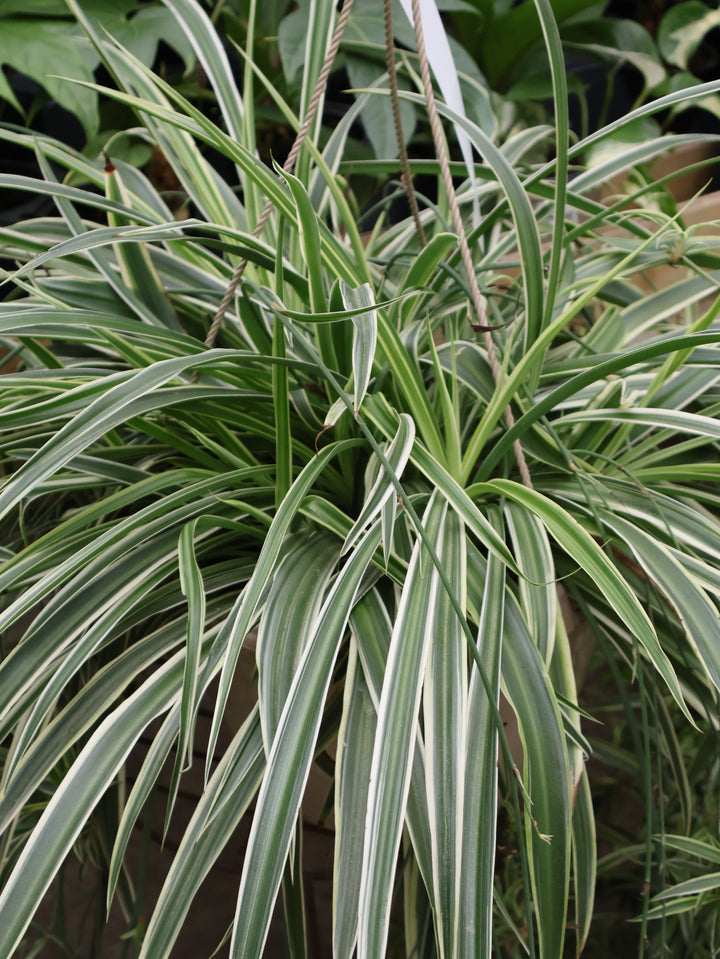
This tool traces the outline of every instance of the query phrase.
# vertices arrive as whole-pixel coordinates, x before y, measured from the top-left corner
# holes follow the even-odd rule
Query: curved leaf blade
[[[569,883],[571,840],[571,793],[569,764],[562,718],[546,670],[519,611],[513,602],[506,602],[505,639],[503,645],[502,672],[508,695],[518,719],[524,754],[524,782],[531,801],[524,809],[526,845],[529,857],[541,959],[553,959],[563,954]]]
[[[141,959],[165,959],[169,956],[192,901],[205,876],[236,829],[258,788],[265,764],[258,711],[256,707],[236,735],[209,781],[187,827],[164,883],[144,937]]]
[[[357,644],[354,640],[351,645],[345,685],[343,715],[338,735],[337,772],[337,786],[335,796],[335,819],[336,829],[333,876],[333,959],[351,959],[357,938],[359,893],[361,881],[365,815],[376,726],[376,714],[370,691],[358,659]]]
[[[414,548],[394,627],[380,702],[368,800],[360,904],[358,959],[381,959],[385,954],[393,879],[410,783],[423,675],[431,637],[433,621],[431,614],[438,588],[439,578],[418,540]],[[422,520],[428,536],[436,549],[442,542],[443,528],[447,503],[436,491]]]
[[[465,839],[463,825],[463,782],[466,774],[467,742],[469,731],[467,709],[467,656],[463,631],[446,589],[442,587],[438,594],[434,612],[433,637],[426,668],[423,695],[427,791],[433,868],[433,905],[440,956],[451,959],[457,955],[460,917],[462,851]],[[464,525],[454,512],[448,512],[441,547],[438,553],[442,566],[462,608],[465,604],[466,582],[466,545]]]
[[[473,485],[472,490],[477,493],[495,491],[524,506],[537,515],[557,542],[589,575],[616,613],[632,632],[645,650],[653,664],[665,681],[674,698],[689,721],[693,721],[686,704],[673,666],[660,644],[650,621],[633,593],[592,538],[572,516],[547,497],[511,481],[498,479],[491,482]]]
[[[362,578],[365,574],[380,540],[380,530],[376,527],[360,543],[337,578],[317,618],[312,636],[307,644],[293,682],[268,759],[267,768],[259,795],[244,862],[230,951],[232,959],[259,959],[263,949],[308,774],[313,757],[325,699],[330,684],[335,658]]]
[[[367,312],[361,313],[353,317],[354,332],[353,337],[353,370],[354,386],[353,405],[356,415],[362,404],[371,376],[377,342],[378,321],[371,287],[367,283],[354,289],[341,280],[340,285],[341,294],[346,307],[352,310],[364,306],[369,308]]]
[[[360,514],[346,537],[342,550],[342,555],[352,548],[366,529],[371,525],[387,501],[394,493],[394,487],[385,471],[381,470],[367,497]],[[415,439],[415,425],[413,420],[408,414],[401,414],[396,434],[388,448],[386,456],[395,476],[399,479],[402,475],[412,452]]]
[[[90,738],[43,813],[8,880],[0,897],[0,957],[13,955],[44,894],[95,806],[109,786],[145,727],[157,716],[166,710],[179,689],[182,675],[182,655],[176,655],[105,719]]]
[[[467,755],[474,758],[465,768],[462,828],[463,837],[458,955],[459,959],[474,959],[479,955],[490,955],[492,948],[493,904],[498,792],[497,785],[498,738],[491,707],[477,669],[472,670],[467,708]],[[504,624],[505,567],[496,554],[490,553],[488,560],[482,599],[477,642],[493,692],[495,705],[499,704],[501,655]]]

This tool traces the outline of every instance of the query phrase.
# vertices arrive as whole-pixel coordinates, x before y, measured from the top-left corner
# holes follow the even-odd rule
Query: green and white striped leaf
[[[338,748],[336,760],[335,821],[335,840],[333,874],[333,959],[351,959],[356,944],[358,925],[358,906],[362,869],[365,817],[376,722],[375,706],[359,661],[356,642],[352,640],[345,681],[343,715],[338,735]]]
[[[587,941],[592,922],[597,872],[597,847],[594,812],[590,785],[586,770],[583,771],[575,797],[572,815],[572,850],[575,899],[575,919],[577,927],[577,940],[576,955],[580,955]]]
[[[366,313],[368,304],[361,301],[361,305],[350,307],[344,310],[333,310],[326,312],[306,312],[290,309],[286,307],[278,308],[278,312],[296,321],[313,324],[319,324],[342,323],[349,319],[354,319]],[[419,291],[412,289],[408,289],[396,296],[377,302],[373,300],[371,305],[376,309],[386,309],[416,296]],[[352,286],[341,278],[339,278],[341,288],[345,288],[356,292],[363,288]]]
[[[157,272],[141,239],[136,242],[114,244],[114,246],[124,283],[136,296],[145,300],[159,321],[170,329],[181,329],[179,322]],[[109,198],[122,203],[130,210],[130,198],[120,172],[108,158],[106,162],[106,191]],[[132,212],[125,216],[108,212],[108,222],[111,227],[124,227],[130,225],[135,218]]]
[[[662,838],[667,847],[708,862],[716,863],[720,864],[720,847],[714,842],[708,842],[684,836],[664,834]]]
[[[692,895],[694,896],[713,891],[720,888],[720,872],[715,872],[684,881],[666,889],[654,896],[652,900],[655,903],[664,902]]]
[[[571,515],[543,495],[507,480],[495,480],[486,484],[476,484],[473,490],[493,490],[523,505],[537,515],[557,542],[591,577],[599,590],[624,624],[631,630],[646,651],[651,661],[665,681],[673,696],[685,715],[692,721],[673,666],[660,645],[656,633],[634,594],[590,536]]]
[[[336,425],[343,413],[347,411],[348,408],[344,399],[341,397],[334,401],[326,414],[323,424],[323,431],[331,428]]]
[[[118,884],[125,855],[129,841],[144,807],[153,790],[157,785],[158,778],[174,744],[178,738],[178,732],[180,720],[180,708],[177,702],[168,713],[147,752],[122,810],[109,862],[106,902],[108,913]],[[172,795],[168,804],[168,811],[176,798]],[[166,814],[166,832],[169,816]]]
[[[358,942],[358,959],[378,959],[385,955],[394,874],[410,782],[423,676],[432,633],[433,620],[431,613],[437,593],[439,578],[418,541],[414,548],[394,626],[379,708],[377,733],[373,756],[363,858],[363,873],[360,894],[360,920]],[[422,519],[428,536],[436,551],[441,545],[447,503],[436,492]]]
[[[41,816],[0,896],[0,955],[9,957],[13,955],[43,896],[93,809],[110,785],[138,738],[149,723],[166,710],[181,688],[183,654],[178,654],[154,672],[141,687],[108,715],[91,736]]]
[[[211,363],[224,355],[228,359],[234,355],[232,350],[222,351],[210,351],[198,357],[182,357],[159,361],[148,368],[129,374],[124,372],[112,374],[105,378],[106,391],[64,427],[58,430],[44,446],[16,471],[0,490],[0,515],[4,515],[37,485],[111,429],[138,412],[131,404],[159,389],[171,380],[190,370]]]
[[[258,788],[265,764],[258,711],[256,707],[233,739],[210,780],[189,822],[164,883],[144,936],[141,959],[165,959],[169,957],[192,901],[206,875],[236,830]]]
[[[216,30],[200,5],[192,0],[162,0],[176,17],[177,21],[191,43],[206,76],[216,95],[229,134],[242,143],[243,119],[244,106],[224,47]]]
[[[137,295],[133,289],[127,286],[122,277],[116,275],[114,260],[109,250],[102,249],[96,244],[92,242],[92,250],[89,254],[89,260],[121,300],[126,303],[135,314],[145,322],[162,326],[166,320],[174,327],[179,327],[177,319],[164,308],[158,316],[142,295]],[[55,203],[70,232],[74,235],[74,239],[58,245],[70,249],[74,241],[84,243],[87,233],[95,233],[95,230],[88,230],[80,215],[72,203],[60,195],[55,195]],[[131,234],[138,230],[141,235],[149,233],[151,237],[159,233],[155,238],[161,238],[164,232],[166,237],[172,237],[177,229],[171,224],[163,224],[128,228]],[[36,151],[37,158],[42,171],[47,180],[52,181],[55,177],[52,166],[41,151]],[[19,277],[28,269],[34,269],[44,257],[52,254],[52,249],[45,254],[41,254],[28,264],[17,271]],[[121,234],[125,231],[121,228],[108,227],[109,231],[116,230],[116,234]],[[152,302],[153,296],[147,298]]]
[[[229,185],[224,182],[203,155],[190,133],[196,133],[204,127],[208,132],[213,128],[220,134],[219,129],[188,103],[187,116],[174,110],[168,105],[173,99],[182,104],[184,98],[128,51],[97,31],[76,0],[67,0],[68,5],[88,36],[101,59],[122,90],[104,89],[107,95],[116,97],[140,110],[143,124],[160,147],[164,156],[172,162],[173,169],[188,196],[209,221],[234,226],[245,225],[244,210]],[[255,172],[272,179],[267,168],[260,170],[261,162],[257,160],[253,165]],[[199,125],[187,119],[188,115],[200,121]],[[101,89],[92,84],[88,84],[89,88]],[[238,154],[243,148],[237,143]]]
[[[289,692],[267,763],[267,768],[258,798],[244,861],[230,952],[232,959],[259,959],[262,953],[312,759],[334,663],[360,583],[380,542],[380,529],[371,530],[354,551],[337,577],[317,617]]]
[[[518,608],[512,601],[507,601],[505,613],[505,640],[503,646],[502,673],[508,697],[518,718],[524,758],[523,781],[529,797],[524,810],[526,846],[530,863],[534,906],[536,916],[541,959],[554,959],[562,954],[567,914],[571,844],[571,782],[563,721],[547,673]]]
[[[658,540],[616,515],[601,510],[602,518],[621,538],[631,550],[636,560],[651,581],[655,583],[671,605],[669,615],[678,618],[687,638],[707,675],[716,688],[720,691],[720,619],[717,609],[694,579]]]
[[[276,165],[276,170],[287,182],[296,206],[298,227],[308,273],[310,292],[310,305],[312,312],[325,313],[328,309],[321,255],[321,240],[319,224],[317,215],[313,209],[305,187],[298,178],[280,168]]]
[[[14,755],[7,763],[5,775],[9,777],[14,766],[48,717],[64,687],[137,605],[162,582],[175,565],[168,550],[170,538],[158,536],[142,555],[134,554],[105,570],[96,571],[93,594],[77,592],[71,584],[40,612],[24,635],[23,640],[0,665],[0,682],[6,685],[8,692],[0,714],[2,728],[6,730],[18,707],[26,708],[23,725],[14,741]]]
[[[178,554],[180,585],[188,604],[188,613],[186,647],[186,657],[181,708],[179,741],[177,762],[179,770],[184,763],[187,769],[192,762],[192,743],[195,717],[199,705],[198,688],[198,676],[202,639],[205,627],[205,611],[206,607],[205,592],[202,575],[196,556],[194,540],[198,521],[196,520],[183,526],[178,545]]]
[[[353,636],[357,643],[364,674],[370,691],[376,714],[378,710],[391,640],[393,625],[387,610],[374,589],[364,595],[352,611],[350,624]],[[430,894],[432,888],[432,859],[423,744],[419,731],[416,738],[406,813],[406,822],[425,887]],[[357,869],[363,864],[358,861]],[[363,836],[364,840],[364,819],[363,815]]]
[[[276,562],[291,523],[295,518],[310,487],[340,448],[348,443],[325,448],[314,459],[309,462],[293,484],[278,510],[257,558],[251,579],[235,603],[223,626],[214,648],[212,659],[222,659],[222,667],[208,749],[208,765],[213,754],[238,657],[244,639],[251,627],[261,598],[274,572]]]
[[[256,655],[258,670],[258,696],[265,749],[269,753],[304,648],[314,629],[331,575],[337,563],[339,553],[337,539],[320,533],[304,534],[295,538],[278,567],[265,604],[265,608],[258,631]]]
[[[21,760],[11,781],[4,781],[0,803],[0,831],[4,831],[48,775],[61,761],[63,756],[87,730],[97,726],[114,702],[122,696],[129,685],[179,646],[184,638],[184,622],[174,622],[131,647],[98,672],[71,701],[43,730]]]
[[[176,469],[139,482],[73,514],[48,534],[37,541],[27,554],[7,563],[0,573],[0,587],[7,590],[22,577],[27,576],[31,584],[20,598],[0,614],[0,631],[5,630],[46,596],[55,592],[74,576],[78,576],[74,591],[88,590],[96,572],[96,562],[100,557],[105,568],[125,552],[163,532],[171,525],[180,525],[216,506],[216,497],[224,490],[250,485],[260,479],[265,470],[251,468],[209,477],[204,469]],[[61,544],[71,543],[74,533],[86,525],[92,529],[106,514],[130,508],[130,516],[103,530],[90,542],[61,556],[45,572],[44,555],[56,539]],[[148,497],[150,505],[137,508]]]
[[[440,957],[454,959],[458,951],[459,923],[466,918],[460,915],[462,853],[466,837],[463,830],[464,784],[468,754],[468,710],[467,655],[463,630],[445,588],[440,587],[433,615],[433,634],[426,668],[423,692],[426,786],[427,790],[433,873],[433,908]],[[466,536],[464,524],[451,510],[446,516],[442,541],[438,554],[443,569],[463,610],[465,606],[466,580]]]
[[[478,955],[490,955],[492,947],[493,901],[497,821],[498,789],[497,781],[498,737],[489,700],[478,671],[475,667],[471,675],[467,709],[467,759],[465,766],[462,823],[462,852],[457,959],[474,959]],[[505,566],[495,554],[490,554],[487,564],[478,629],[478,648],[490,683],[495,706],[499,704],[501,655],[504,624]]]
[[[555,637],[556,618],[558,614],[557,593],[554,581],[554,564],[546,529],[535,515],[521,508],[517,504],[509,503],[505,510],[507,525],[513,540],[515,557],[523,575],[519,582],[520,594],[527,624],[545,664],[549,665],[553,652]]]
[[[362,404],[371,376],[377,342],[377,315],[375,309],[368,309],[368,311],[353,317],[353,375],[354,383],[353,406],[356,415]],[[340,280],[340,288],[344,304],[349,309],[355,309],[364,306],[374,308],[374,299],[370,285],[366,283],[355,289]]]
[[[468,490],[464,489],[443,466],[444,455],[435,459],[420,443],[416,443],[413,449],[411,458],[428,479],[432,485],[442,491],[455,512],[463,519],[469,529],[485,544],[499,555],[511,570],[519,574],[519,568],[510,550],[472,500]],[[395,435],[398,429],[398,418],[379,394],[369,396],[365,411],[386,435]]]
[[[342,555],[351,549],[368,526],[372,524],[389,498],[395,494],[395,489],[385,470],[379,470],[374,484],[368,494],[361,512],[347,536],[343,545]],[[406,414],[402,414],[399,419],[397,433],[387,449],[386,457],[395,477],[400,479],[410,457],[415,439],[415,425],[413,419]]]
[[[655,427],[659,429],[669,429],[676,432],[705,436],[716,440],[720,438],[720,423],[713,418],[680,410],[672,410],[645,408],[621,409],[606,409],[584,410],[567,414],[563,419],[563,425],[586,421],[596,421],[603,422],[610,421]]]

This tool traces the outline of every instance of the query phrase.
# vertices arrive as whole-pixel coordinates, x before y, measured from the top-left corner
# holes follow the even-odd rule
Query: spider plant
[[[0,137],[35,153],[43,179],[0,178],[0,185],[52,197],[58,216],[22,222],[0,232],[3,255],[15,262],[0,311],[0,333],[15,367],[0,379],[2,440],[2,711],[0,958],[33,946],[29,923],[72,849],[92,835],[107,858],[107,901],[119,895],[141,957],[169,957],[202,881],[244,819],[251,821],[229,945],[232,957],[261,956],[277,898],[291,954],[308,954],[302,879],[302,801],[314,763],[331,770],[335,837],[332,928],[333,955],[562,956],[566,943],[581,953],[591,930],[596,871],[595,828],[583,703],[574,667],[572,618],[583,612],[631,707],[641,678],[652,677],[657,712],[690,729],[716,724],[720,639],[717,516],[720,257],[698,233],[673,251],[680,279],[668,289],[644,293],[633,278],[669,258],[667,240],[683,232],[681,213],[662,222],[593,200],[596,188],[621,167],[647,161],[683,137],[653,140],[567,180],[571,163],[612,127],[569,149],[561,53],[548,4],[538,2],[555,79],[557,130],[531,129],[499,145],[449,105],[433,106],[476,150],[473,178],[457,188],[439,175],[439,200],[419,204],[425,243],[413,218],[360,235],[349,176],[339,171],[352,111],[325,144],[311,126],[293,174],[260,162],[253,138],[253,97],[270,93],[296,129],[301,124],[248,58],[241,94],[214,26],[194,0],[169,3],[192,43],[224,114],[220,128],[104,33],[72,1],[71,6],[116,84],[102,92],[137,112],[138,134],[162,149],[187,196],[187,218],[177,220],[146,175],[107,154],[93,163],[57,141],[2,127]],[[165,828],[169,828],[197,740],[199,709],[211,703],[203,788],[146,927],[140,929],[124,852],[169,762]],[[254,648],[258,689],[227,745],[220,734],[242,651]],[[305,84],[315,86],[330,30],[312,31]],[[720,87],[711,84],[637,110],[628,121]],[[495,861],[499,816],[517,851]],[[553,137],[556,161],[537,168],[537,145]],[[236,166],[232,183],[221,179],[210,158],[219,154]],[[430,170],[464,175],[465,167],[447,167],[441,140]],[[656,882],[654,844],[647,845],[647,874]],[[657,735],[648,710],[639,735]],[[331,26],[335,4],[317,4]],[[365,97],[384,95],[382,79]]]

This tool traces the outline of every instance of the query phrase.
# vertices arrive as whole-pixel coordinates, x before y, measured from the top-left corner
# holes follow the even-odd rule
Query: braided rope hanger
[[[284,173],[291,173],[306,137],[315,119],[320,102],[326,89],[328,78],[334,62],[355,0],[345,0],[336,24],[331,42],[326,53],[322,68],[317,80],[304,118],[291,149],[282,168]],[[238,263],[215,315],[205,340],[205,346],[209,348],[213,346],[223,318],[235,294],[249,261],[245,258]],[[253,232],[253,238],[259,238],[270,217],[273,207],[272,201],[268,199]]]
[[[496,385],[502,381],[503,373],[487,323],[484,299],[479,288],[450,170],[448,148],[435,104],[420,12],[419,0],[411,0],[417,47],[427,111],[442,177],[460,247],[461,255],[470,286],[473,306],[478,319],[490,365]],[[393,40],[391,0],[384,0],[384,18],[387,64],[394,123],[403,173],[403,180],[421,244],[425,245],[425,238],[412,181],[411,170],[402,132]],[[343,0],[343,5],[319,75],[303,121],[283,167],[283,172],[291,172],[316,115],[355,0]],[[204,341],[206,347],[212,348],[224,316],[231,303],[249,261],[245,257],[237,265]],[[533,484],[520,441],[516,439],[513,444],[514,453],[524,485],[531,488]],[[268,200],[253,231],[253,238],[259,238],[270,217],[273,207],[272,201]],[[504,418],[509,429],[515,424],[510,405],[505,408]]]
[[[405,189],[418,236],[422,247],[426,245],[426,235],[420,217],[407,150],[403,135],[395,58],[392,12],[392,0],[384,0],[384,17],[386,61],[394,127],[401,165],[403,185]]]
[[[460,210],[450,171],[449,154],[444,132],[436,108],[420,12],[420,0],[411,0],[416,40],[425,100],[437,157],[452,216],[454,227],[458,237],[461,255],[470,286],[473,307],[482,330],[483,339],[495,383],[499,386],[504,374],[488,327],[484,299],[480,291]],[[513,444],[513,450],[523,483],[527,487],[532,488],[532,481],[521,444],[517,438]],[[508,430],[514,426],[514,418],[509,404],[503,413]]]

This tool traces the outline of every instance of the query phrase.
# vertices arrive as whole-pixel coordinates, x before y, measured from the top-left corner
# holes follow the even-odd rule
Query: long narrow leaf
[[[597,854],[594,812],[590,785],[587,772],[583,770],[572,813],[572,828],[573,842],[572,847],[575,900],[575,913],[577,928],[577,940],[576,955],[580,955],[586,943],[592,923],[597,869]]]
[[[477,484],[473,488],[477,493],[495,491],[523,505],[538,516],[559,544],[589,575],[620,618],[634,634],[647,652],[654,666],[662,676],[676,701],[687,718],[692,721],[672,664],[660,645],[656,633],[634,594],[587,532],[564,510],[543,495],[507,480],[496,480],[487,484]]]
[[[426,772],[433,870],[434,912],[440,956],[452,959],[457,955],[459,934],[461,885],[461,860],[465,839],[463,824],[463,782],[466,772],[468,728],[467,699],[467,657],[462,629],[445,589],[440,589],[434,613],[434,635],[428,658],[423,694],[426,755]],[[439,558],[462,607],[465,599],[466,581],[465,528],[455,513],[449,512],[446,518]]]
[[[327,311],[327,300],[325,291],[321,258],[321,243],[320,230],[317,216],[311,205],[309,197],[302,183],[298,178],[276,166],[277,171],[287,182],[296,205],[298,226],[309,277],[310,291],[310,305],[313,312],[323,313]]]
[[[254,709],[234,738],[210,780],[186,829],[152,914],[143,942],[141,959],[165,959],[169,956],[194,897],[207,873],[235,831],[258,787],[264,767],[264,756],[258,710]],[[209,813],[214,809],[216,813],[210,818]]]
[[[376,729],[376,715],[370,692],[358,659],[357,644],[352,642],[347,670],[342,721],[338,735],[337,772],[337,786],[335,794],[335,822],[336,830],[333,875],[333,959],[351,959],[357,938],[358,922],[358,903],[361,878],[364,835],[364,818],[367,802],[373,746]]]
[[[144,806],[157,784],[160,773],[178,736],[180,709],[176,704],[166,716],[143,760],[142,764],[123,809],[112,850],[108,871],[106,903],[108,912],[120,877],[124,857],[133,831]]]
[[[720,619],[716,608],[693,579],[658,541],[622,518],[603,511],[601,515],[607,519],[608,525],[616,531],[630,548],[635,558],[651,581],[655,582],[671,604],[671,614],[678,617],[688,640],[713,684],[720,690]]]
[[[128,377],[126,373],[112,374],[105,380],[110,388],[64,427],[56,432],[46,444],[13,474],[0,491],[0,515],[4,515],[41,481],[49,476],[113,427],[123,422],[133,401],[158,389],[174,378],[194,368],[213,363],[222,357],[232,358],[233,350],[221,351],[209,351],[201,356],[176,358],[159,362]]]
[[[243,116],[244,108],[225,50],[216,31],[200,5],[192,0],[162,0],[175,15],[179,24],[191,43],[207,77],[213,88],[223,115],[229,134],[240,142],[242,141]]]
[[[12,820],[70,748],[90,729],[95,728],[116,700],[122,696],[129,685],[146,671],[175,651],[184,638],[184,622],[174,622],[131,647],[94,676],[63,710],[58,712],[25,754],[10,783],[4,782],[0,802],[0,831],[5,831]]]
[[[332,675],[332,669],[357,591],[380,540],[380,532],[379,528],[370,531],[349,558],[326,599],[295,675],[268,759],[267,769],[258,799],[244,862],[230,952],[233,959],[259,959],[262,952],[299,808],[314,752],[325,699]]]
[[[269,753],[305,645],[312,634],[331,574],[338,561],[338,544],[335,538],[318,533],[310,536],[306,534],[295,540],[279,565],[266,602],[266,609],[259,628],[256,656],[258,667],[258,696],[265,749]]]
[[[171,329],[181,330],[181,326],[171,305],[166,291],[163,287],[159,276],[142,241],[120,244],[114,246],[124,282],[139,297],[145,299],[158,320]],[[106,188],[108,196],[112,199],[124,202],[127,207],[131,206],[128,192],[119,171],[108,157],[106,161]],[[134,213],[124,216],[108,212],[108,224],[113,227],[127,226],[135,220]]]
[[[192,758],[192,742],[194,726],[194,719],[199,704],[197,696],[198,684],[198,675],[202,638],[205,626],[205,592],[202,575],[195,552],[194,539],[198,521],[194,521],[182,528],[178,545],[180,582],[182,591],[188,602],[188,616],[185,671],[183,685],[180,725],[180,738],[178,750],[178,763],[190,765]]]
[[[354,334],[353,339],[353,366],[354,388],[353,406],[356,413],[360,408],[366,393],[372,371],[377,341],[377,314],[374,308],[353,317]],[[371,308],[375,305],[370,285],[366,284],[354,289],[341,281],[340,287],[345,305],[349,310],[364,306]]]
[[[497,783],[498,738],[488,697],[476,669],[472,672],[467,708],[467,760],[465,767],[462,831],[463,840],[460,891],[460,919],[458,931],[458,959],[474,959],[479,955],[490,955],[492,946],[493,908],[493,891],[495,864],[498,792]],[[505,567],[494,553],[488,558],[478,631],[478,647],[494,692],[495,704],[499,703],[501,655],[504,615]]]
[[[394,493],[394,489],[384,471],[380,471],[376,480],[367,497],[361,513],[348,534],[343,545],[343,554],[351,549],[363,533],[373,522],[380,512],[383,506]],[[410,416],[401,414],[397,432],[387,451],[387,459],[396,477],[400,478],[410,457],[415,438],[414,422]]]
[[[505,635],[503,650],[502,671],[508,694],[518,719],[524,754],[524,783],[530,798],[524,812],[526,842],[530,864],[541,959],[554,959],[562,954],[565,931],[569,882],[571,839],[571,794],[567,753],[563,724],[550,682],[537,650],[515,605],[510,602],[506,604]]]
[[[553,579],[553,560],[545,528],[535,516],[514,504],[507,504],[506,513],[509,530],[512,536],[518,563],[524,577],[520,581],[520,592],[526,619],[531,634],[546,665],[550,663],[554,647],[557,610],[557,593]]]
[[[168,708],[169,703],[179,690],[182,673],[182,656],[177,655],[157,671],[101,723],[90,738],[43,813],[21,855],[0,896],[0,956],[9,957],[13,955],[44,894],[95,806],[107,789],[143,730],[154,718]]]
[[[393,626],[386,608],[375,590],[364,595],[355,607],[351,616],[351,627],[353,636],[356,640],[363,669],[376,713],[378,712],[391,641]],[[418,865],[428,894],[432,896],[432,859],[423,744],[421,736],[418,732],[415,744],[407,806],[407,824]],[[362,865],[362,859],[355,865],[359,872]],[[362,826],[364,842],[364,813]]]
[[[418,542],[414,549],[394,628],[380,703],[368,801],[359,918],[358,959],[380,959],[385,955],[392,891],[392,881],[400,839],[410,781],[423,674],[431,637],[433,620],[430,614],[437,591],[438,578]],[[422,521],[436,550],[442,541],[446,502],[435,493]]]
[[[213,754],[220,728],[220,723],[226,706],[233,675],[241,647],[246,635],[250,629],[261,597],[275,569],[275,564],[289,527],[296,516],[301,504],[311,485],[322,472],[330,459],[340,451],[340,445],[322,450],[305,468],[293,485],[277,512],[256,562],[252,577],[223,625],[211,662],[222,657],[222,667],[208,749],[208,765]]]

